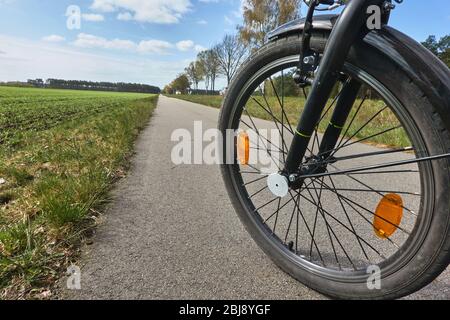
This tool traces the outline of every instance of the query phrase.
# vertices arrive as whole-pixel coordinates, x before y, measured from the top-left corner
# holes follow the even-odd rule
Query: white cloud
[[[206,25],[209,23],[205,20],[199,20],[198,19],[197,24],[202,25]]]
[[[82,19],[86,21],[93,22],[100,22],[104,21],[104,16],[100,14],[95,14],[89,13],[91,14],[82,14]]]
[[[207,50],[208,49],[200,45],[196,44],[191,40],[184,40],[177,43],[176,44],[176,48],[180,51],[184,52],[191,51],[195,50],[193,51],[199,52]]]
[[[177,43],[176,46],[178,49],[179,50],[184,52],[187,51],[193,50],[195,47],[195,43],[191,40],[184,40]]]
[[[199,52],[206,51],[207,49],[207,48],[200,45],[196,45],[194,49],[195,49],[195,51]]]
[[[126,16],[119,14],[122,19],[125,17],[129,20],[135,20],[140,22],[144,22],[166,24],[178,23],[184,14],[186,14],[190,9],[192,5],[190,0],[94,0],[91,6],[91,9],[103,12],[114,12],[123,10],[129,13]]]
[[[156,40],[148,40],[146,41],[141,41],[137,47],[137,51],[141,53],[149,53],[164,54],[168,51],[167,50],[172,48],[174,46],[168,42],[164,41]]]
[[[121,12],[117,15],[117,19],[123,21],[128,21],[133,20],[133,17],[131,13],[129,12]]]
[[[185,61],[165,61],[152,58],[148,59],[143,56],[122,59],[114,58],[104,55],[81,52],[76,47],[58,44],[48,45],[42,42],[35,42],[28,39],[21,39],[0,35],[0,51],[7,49],[7,53],[2,55],[0,62],[0,81],[9,81],[16,80],[23,81],[30,78],[54,78],[99,81],[148,83],[162,87],[174,79],[179,72],[185,67]]]
[[[41,39],[47,42],[61,42],[65,41],[65,38],[61,36],[57,35],[51,35],[44,37]]]
[[[105,38],[83,33],[80,33],[77,38],[77,39],[73,44],[78,47],[83,48],[98,48],[105,49],[122,50],[136,52],[144,54],[166,54],[169,49],[173,48],[172,44],[168,42],[159,40],[145,40],[138,43],[128,40],[117,39],[109,40]]]
[[[136,44],[129,40],[119,40],[121,39],[108,40],[104,38],[84,33],[80,33],[77,38],[77,39],[74,43],[75,46],[83,48],[100,48],[107,49],[130,50],[136,50]]]

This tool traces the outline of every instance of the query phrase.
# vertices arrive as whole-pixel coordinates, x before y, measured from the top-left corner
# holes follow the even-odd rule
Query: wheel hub
[[[281,188],[277,184],[281,185],[282,181],[286,181],[288,185],[288,190],[286,191],[282,187],[282,194],[287,195],[290,187],[293,190],[300,190],[303,186],[305,179],[301,177],[313,174],[319,174],[327,172],[327,165],[330,163],[334,163],[335,161],[334,157],[331,157],[326,160],[321,157],[317,156],[313,156],[305,159],[305,161],[299,169],[297,173],[289,175],[289,177],[281,173],[273,174],[271,180],[272,181],[269,185],[269,188],[275,196],[279,194],[272,191]]]
[[[274,173],[276,174],[271,174],[268,178],[267,182],[269,190],[276,196],[281,198],[286,197],[289,191],[289,183],[287,177],[279,173]]]

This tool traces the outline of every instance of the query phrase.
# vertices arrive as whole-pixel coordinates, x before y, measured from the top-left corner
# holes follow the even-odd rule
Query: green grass
[[[366,100],[348,132],[348,137],[355,135],[354,139],[358,140],[375,135],[389,129],[401,125],[393,112],[389,108],[383,111],[361,131],[357,132],[366,122],[386,106],[382,101],[370,100]],[[366,143],[385,146],[396,147],[408,147],[412,145],[404,129],[400,128],[364,141]],[[304,98],[288,97],[284,100],[285,108],[285,112],[291,124],[295,126],[302,111],[305,103]],[[218,96],[188,95],[172,95],[171,97],[205,105],[216,108],[220,108],[224,97]],[[256,101],[250,100],[247,104],[247,109],[252,117],[273,121],[273,119]],[[268,97],[266,98],[273,112],[279,120],[282,114],[280,105],[276,97]],[[324,132],[329,123],[332,112],[329,112],[319,126],[319,131]],[[352,119],[356,111],[357,107],[361,104],[361,100],[358,99],[355,104],[349,119]],[[254,98],[267,109],[267,105],[262,97],[256,96]],[[330,106],[332,101],[328,101]]]
[[[157,103],[157,96],[138,94],[82,91],[52,90],[0,87],[0,177],[7,182],[0,186],[0,298],[47,298],[55,281],[59,278],[69,263],[76,258],[79,245],[97,223],[99,212],[107,201],[110,188],[117,179],[123,176],[138,132],[145,126]]]

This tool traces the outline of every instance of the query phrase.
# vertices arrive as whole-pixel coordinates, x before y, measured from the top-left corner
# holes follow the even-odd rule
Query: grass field
[[[370,122],[364,129],[359,132],[357,131],[370,119],[386,106],[382,101],[366,100],[348,132],[349,138],[355,134],[354,139],[358,140],[366,138],[400,125],[399,121],[392,111],[388,109],[383,111]],[[404,129],[400,128],[364,141],[366,143],[385,146],[398,147],[408,147],[412,145]],[[291,124],[295,126],[302,111],[305,102],[304,98],[288,97],[284,101],[286,114]],[[218,96],[188,95],[172,95],[171,97],[205,105],[216,108],[220,108],[224,97]],[[247,105],[247,108],[252,117],[273,121],[271,115],[264,110],[256,101],[250,100]],[[276,97],[266,97],[273,113],[280,119],[282,114],[280,105]],[[319,126],[319,131],[324,132],[329,122],[332,112],[329,112]],[[357,108],[362,103],[358,98],[349,119],[353,118]],[[258,102],[267,108],[266,103],[262,97],[254,97]],[[330,106],[332,101],[328,101]]]
[[[23,297],[48,298],[52,293],[51,289],[54,282],[76,256],[80,242],[91,233],[100,218],[99,212],[108,199],[108,192],[113,182],[124,175],[133,144],[138,133],[146,124],[157,102],[157,96],[139,94],[18,88],[0,87],[0,298],[19,298]]]

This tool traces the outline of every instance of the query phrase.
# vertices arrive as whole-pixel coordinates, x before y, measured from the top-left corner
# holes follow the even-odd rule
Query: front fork
[[[330,36],[317,74],[298,124],[292,144],[287,156],[283,174],[288,176],[297,174],[307,151],[310,140],[318,123],[333,89],[339,78],[340,74],[352,45],[364,37],[367,32],[366,24],[367,18],[367,8],[371,5],[382,5],[383,0],[351,0],[339,18]],[[345,85],[336,105],[330,124],[323,138],[320,153],[326,153],[334,149],[361,86],[354,80],[350,80]]]

